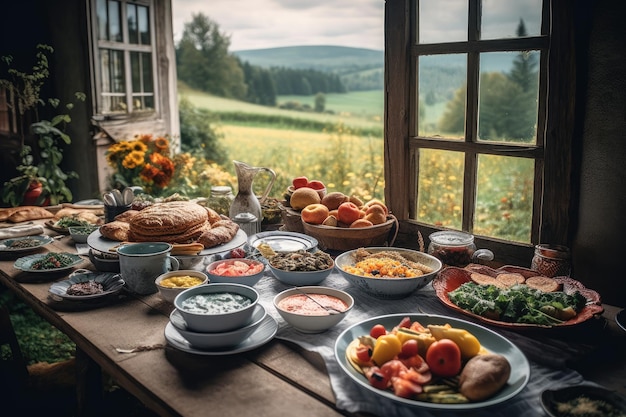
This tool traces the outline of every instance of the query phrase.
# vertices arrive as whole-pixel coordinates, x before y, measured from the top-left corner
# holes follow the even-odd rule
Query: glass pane
[[[480,63],[481,68],[480,75],[478,131],[479,140],[484,141],[531,144],[536,143],[537,118],[538,114],[539,57],[540,53],[536,51],[525,51],[521,52],[502,52],[481,54]]]
[[[468,0],[420,0],[418,6],[418,38],[417,43],[423,44],[462,41],[467,41],[468,23]]]
[[[121,24],[121,11],[119,2],[115,1],[108,1],[109,13],[109,23],[108,27],[109,31],[109,40],[117,42],[123,42]]]
[[[419,72],[418,135],[423,136],[462,139],[464,135],[465,123],[466,83],[467,59],[465,54],[419,56]]]
[[[531,159],[489,155],[478,155],[478,175],[476,203],[473,234],[486,236],[526,243],[530,243],[532,216],[534,185],[534,161]]]
[[[124,97],[118,96],[103,96],[103,106],[102,113],[126,113],[126,103]]]
[[[481,39],[509,38],[532,36],[537,36],[541,34],[542,0],[483,0],[482,5],[482,18]]]
[[[141,42],[139,42],[143,45],[151,45],[150,34],[150,25],[148,15],[148,8],[144,6],[138,6],[138,26]]]
[[[142,65],[143,87],[142,91],[145,92],[150,93],[154,92],[153,81],[152,74],[153,76],[152,67],[152,54],[148,53],[141,53]]]
[[[117,51],[102,49],[100,54],[102,78],[102,92],[110,92],[123,93],[125,92],[124,73],[124,60],[122,51]]]
[[[98,30],[98,40],[107,40],[107,29],[108,25],[107,10],[107,4],[106,0],[98,0],[96,7],[97,18]]]
[[[143,97],[144,103],[144,109],[147,110],[154,110],[155,106],[154,101],[154,97],[152,96],[145,96]]]
[[[139,57],[139,52],[130,52],[131,69],[132,87],[132,92],[142,92],[141,85],[141,69]]]
[[[464,154],[460,152],[455,152],[432,149],[419,149],[419,171],[417,201],[417,220],[425,223],[452,228],[460,229],[462,224],[463,177],[464,167]]]
[[[139,42],[138,30],[137,15],[137,10],[136,6],[132,4],[127,4],[127,20],[128,24],[129,44],[138,44]]]

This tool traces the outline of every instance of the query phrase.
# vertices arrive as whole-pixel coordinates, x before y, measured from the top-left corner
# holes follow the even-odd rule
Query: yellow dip
[[[166,278],[160,281],[160,285],[164,287],[171,288],[187,288],[195,286],[200,284],[204,281],[199,278],[186,275],[187,276],[174,276]]]

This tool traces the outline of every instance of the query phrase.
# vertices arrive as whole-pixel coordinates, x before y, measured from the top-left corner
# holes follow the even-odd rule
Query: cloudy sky
[[[331,45],[346,46],[380,50],[384,49],[384,0],[172,0],[173,14],[174,38],[178,41],[184,29],[184,24],[190,22],[194,13],[202,13],[217,23],[221,32],[230,37],[231,43],[229,51],[299,45]]]

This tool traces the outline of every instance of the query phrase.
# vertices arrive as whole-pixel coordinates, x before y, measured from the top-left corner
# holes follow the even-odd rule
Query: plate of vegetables
[[[505,266],[495,269],[480,265],[470,265],[464,268],[446,267],[433,281],[433,286],[440,301],[450,308],[486,323],[513,329],[566,327],[582,323],[603,313],[600,296],[597,292],[587,288],[579,281],[566,277],[542,277],[535,271],[517,266]]]
[[[68,270],[82,262],[83,260],[80,256],[70,253],[65,253],[49,252],[42,254],[34,254],[19,258],[15,261],[14,266],[17,269],[27,272],[40,273],[59,272]]]
[[[97,226],[85,220],[83,220],[74,216],[62,216],[58,221],[50,220],[46,221],[45,225],[52,230],[62,234],[69,234],[69,227],[90,227]]]
[[[507,339],[495,332],[477,324],[440,315],[414,314],[392,314],[368,319],[352,326],[340,334],[335,343],[335,357],[342,371],[356,383],[372,393],[400,404],[415,407],[455,411],[467,410],[491,406],[511,399],[524,389],[530,379],[530,365],[523,352]]]
[[[29,236],[14,238],[6,239],[0,242],[0,252],[10,252],[15,253],[22,252],[26,252],[35,250],[52,242],[53,240],[51,237],[43,235],[37,235],[35,236]]]

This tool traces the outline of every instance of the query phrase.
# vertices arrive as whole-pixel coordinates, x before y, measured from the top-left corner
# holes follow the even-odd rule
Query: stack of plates
[[[225,355],[245,352],[259,347],[273,339],[278,329],[278,324],[266,311],[262,305],[257,304],[250,321],[246,326],[231,331],[210,333],[192,331],[188,327],[182,315],[175,309],[170,315],[170,319],[165,329],[165,339],[174,347],[185,352],[203,355]]]

